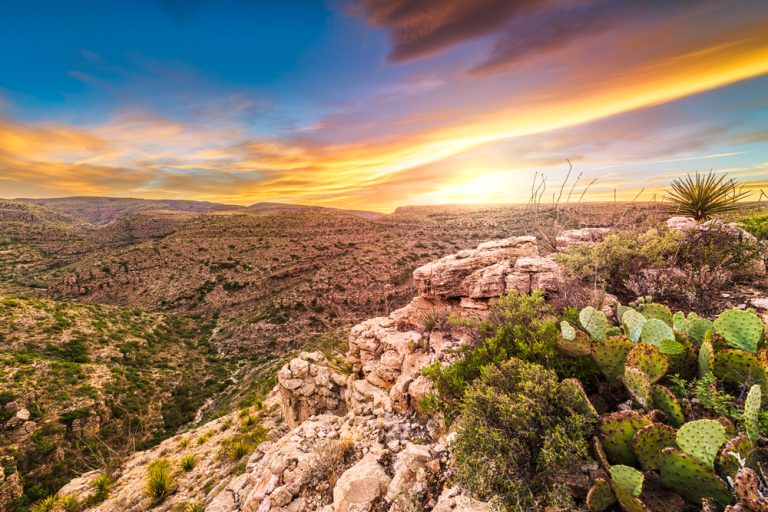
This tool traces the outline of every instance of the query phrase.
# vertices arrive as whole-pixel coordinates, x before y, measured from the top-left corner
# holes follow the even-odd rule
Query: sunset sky
[[[194,199],[240,204],[270,201],[386,211],[408,204],[526,202],[535,172],[546,174],[552,187],[564,176],[569,158],[585,183],[597,178],[588,199],[630,199],[645,187],[641,199],[651,199],[675,177],[696,170],[726,171],[757,192],[768,185],[768,3],[764,0],[365,0],[361,1],[257,0],[141,0],[109,2],[83,1],[4,2],[0,13],[0,197],[41,197],[85,195]]]

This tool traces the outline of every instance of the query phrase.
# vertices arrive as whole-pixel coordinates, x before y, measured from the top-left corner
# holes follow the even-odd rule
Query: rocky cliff
[[[465,496],[461,490],[450,486],[452,434],[437,420],[423,415],[418,402],[430,389],[430,383],[420,372],[426,364],[451,362],[453,347],[473,342],[467,330],[455,322],[440,321],[450,317],[482,319],[499,296],[513,290],[528,292],[537,289],[556,294],[560,272],[553,260],[541,255],[534,237],[516,237],[486,243],[419,267],[412,275],[419,294],[406,306],[385,317],[372,318],[352,327],[346,357],[330,359],[320,352],[301,353],[278,372],[276,386],[262,406],[229,415],[196,430],[167,440],[150,451],[133,454],[115,473],[115,481],[106,500],[97,503],[92,498],[89,510],[109,511],[154,510],[206,510],[210,512],[323,511],[330,512],[431,510],[437,512],[452,510],[489,511],[490,506]],[[194,457],[199,463],[187,472],[177,469],[170,495],[154,501],[146,493],[147,466],[161,457],[173,461]],[[244,431],[242,418],[253,413],[269,438],[241,456],[241,460],[226,457],[234,432]],[[94,472],[69,483],[60,493],[76,495],[84,503],[94,491]]]

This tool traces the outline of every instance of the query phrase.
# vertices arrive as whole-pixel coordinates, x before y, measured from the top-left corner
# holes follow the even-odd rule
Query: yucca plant
[[[732,179],[727,179],[727,174],[718,175],[710,170],[707,174],[696,172],[692,177],[689,173],[686,177],[675,179],[671,185],[671,192],[664,198],[671,202],[665,206],[667,213],[692,217],[698,221],[711,219],[714,215],[729,213],[737,209],[739,201],[747,197],[750,193],[746,191]]]

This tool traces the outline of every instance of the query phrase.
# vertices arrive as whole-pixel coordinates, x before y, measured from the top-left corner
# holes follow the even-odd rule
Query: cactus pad
[[[734,491],[738,497],[745,506],[747,510],[752,511],[760,512],[768,510],[768,496],[764,496],[760,490],[760,483],[757,473],[751,469],[747,468],[741,468],[738,472],[734,481]]]
[[[733,478],[742,466],[741,461],[746,461],[747,457],[754,447],[754,445],[750,439],[744,436],[739,436],[729,440],[724,446],[720,452],[716,460],[716,466],[719,473],[723,478]]]
[[[656,383],[666,372],[669,365],[668,358],[660,352],[658,348],[652,345],[642,343],[635,345],[628,354],[626,360],[626,365],[636,368],[644,373],[647,377],[650,383]]]
[[[701,503],[702,499],[707,498],[721,505],[725,505],[731,503],[731,497],[726,483],[709,468],[691,456],[673,448],[665,448],[662,452],[659,471],[661,479],[663,485],[679,494],[693,503]]]
[[[675,340],[675,335],[671,328],[667,324],[660,320],[656,319],[646,320],[643,326],[641,336],[640,338],[642,342],[651,344],[652,345],[660,346],[660,342],[664,340]]]
[[[593,440],[595,455],[603,470],[607,473],[610,469],[610,465],[607,459],[603,445],[601,441],[598,436],[593,436]]]
[[[645,317],[640,313],[633,309],[629,309],[623,313],[621,319],[626,335],[634,342],[639,342],[643,326],[646,321]]]
[[[678,430],[676,438],[677,445],[686,453],[692,456],[700,462],[710,468],[714,465],[715,458],[726,439],[726,429],[719,421],[704,419],[686,423]]]
[[[620,411],[601,416],[598,424],[599,436],[608,461],[615,464],[620,464],[633,466],[637,464],[637,459],[632,448],[632,440],[636,431],[649,424],[649,420],[635,411]]]
[[[643,371],[631,366],[626,366],[623,378],[625,386],[634,400],[643,408],[647,408],[651,402],[651,383]]]
[[[616,498],[609,484],[603,478],[597,478],[588,493],[586,501],[587,503],[587,508],[589,512],[602,512],[607,509],[616,502]]]
[[[746,431],[750,440],[755,441],[759,438],[760,432],[759,414],[761,405],[762,394],[760,385],[755,384],[751,387],[744,404],[744,423]]]
[[[674,428],[660,423],[655,423],[644,427],[638,430],[635,434],[632,442],[633,450],[643,470],[654,469],[658,469],[661,458],[661,452],[664,448],[671,447],[677,447],[676,440],[676,432]]]
[[[564,405],[574,411],[589,417],[598,418],[597,413],[585,392],[579,380],[574,378],[569,378],[560,382],[559,387],[559,396]]]
[[[672,491],[663,486],[657,473],[653,472],[647,472],[644,479],[643,490],[639,498],[647,507],[651,512],[684,512],[690,509],[684,499]]]
[[[560,322],[561,332],[561,336],[566,340],[571,341],[576,338],[576,330],[568,321],[564,320]]]
[[[764,330],[764,326],[761,320],[751,311],[738,309],[734,308],[724,312],[718,316],[714,323],[714,327],[717,333],[725,339],[730,346],[744,350],[753,353],[757,350],[757,346],[763,335]]]
[[[709,372],[713,370],[714,360],[714,351],[710,341],[704,341],[699,349],[698,360],[698,373],[700,378],[702,378]]]
[[[591,353],[591,342],[587,334],[582,331],[576,331],[574,328],[574,339],[567,339],[561,335],[559,336],[556,343],[558,350],[568,357],[580,357],[589,356]]]
[[[608,322],[605,314],[601,311],[597,310],[591,306],[588,306],[580,311],[579,318],[580,321],[585,330],[594,338],[599,341],[602,341],[606,339],[606,332],[608,328]]]
[[[684,423],[685,419],[679,402],[672,392],[666,387],[659,385],[655,385],[652,389],[652,399],[654,407],[662,411],[673,426],[678,427]]]
[[[673,339],[666,340],[661,340],[658,345],[658,347],[661,353],[673,356],[678,356],[684,354],[685,350],[685,346],[681,343]]]
[[[622,508],[625,512],[651,512],[645,504],[638,498],[621,488],[617,483],[612,480],[611,485],[617,500]]]
[[[610,337],[602,343],[593,346],[592,353],[592,357],[599,368],[608,379],[615,380],[623,376],[626,359],[628,353],[634,345],[627,337]]]
[[[687,331],[684,312],[678,310],[673,316],[672,322],[672,326],[674,330],[681,334],[686,334],[687,336]]]
[[[666,324],[671,327],[673,326],[673,316],[668,307],[661,304],[655,303],[651,303],[647,304],[642,304],[639,308],[640,313],[648,320],[657,319],[662,321]]]
[[[701,317],[691,311],[685,321],[685,330],[689,338],[690,338],[699,343],[703,342],[708,332],[714,330],[712,323],[710,320]]]
[[[624,491],[636,497],[639,496],[642,491],[644,478],[642,473],[635,468],[623,465],[615,465],[610,468],[610,473],[611,481],[621,488]]]
[[[762,384],[766,382],[766,372],[763,365],[756,356],[742,350],[734,349],[726,349],[716,352],[714,360],[713,371],[716,376],[724,381],[737,384],[751,383],[758,383]]]

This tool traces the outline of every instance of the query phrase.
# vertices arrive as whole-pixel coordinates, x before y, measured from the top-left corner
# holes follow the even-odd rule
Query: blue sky
[[[757,1],[523,0],[420,2],[416,0],[261,1],[147,0],[130,2],[14,2],[4,6],[0,52],[0,197],[100,195],[189,198],[246,204],[266,200],[383,210],[418,203],[525,201],[535,172],[562,177],[568,157],[586,177],[598,179],[591,197],[632,197],[644,187],[649,199],[678,174],[708,168],[731,172],[757,190],[768,180],[768,46],[768,4]]]

